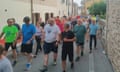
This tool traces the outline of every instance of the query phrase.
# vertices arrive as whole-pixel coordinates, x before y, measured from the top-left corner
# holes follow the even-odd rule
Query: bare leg
[[[66,61],[62,61],[62,68],[64,72],[66,69]]]
[[[44,57],[44,66],[47,66],[48,64],[48,58],[49,58],[48,54],[45,54]]]
[[[17,54],[16,49],[13,49],[12,52],[13,52],[13,56],[14,60],[17,60]]]

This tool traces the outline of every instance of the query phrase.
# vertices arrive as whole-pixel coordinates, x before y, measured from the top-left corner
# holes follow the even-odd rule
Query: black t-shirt
[[[69,39],[73,39],[75,36],[73,32],[72,31],[64,32],[66,31],[62,32],[62,39],[66,38]],[[66,47],[73,47],[73,42],[64,42],[63,40],[63,48]]]
[[[20,25],[16,23],[13,25],[16,26],[19,32],[20,28]]]

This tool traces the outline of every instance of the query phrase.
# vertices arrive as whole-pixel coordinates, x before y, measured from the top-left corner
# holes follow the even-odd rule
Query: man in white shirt
[[[45,25],[44,32],[44,46],[43,44],[44,52],[44,64],[43,69],[39,70],[42,72],[46,72],[47,70],[48,62],[48,58],[49,54],[51,51],[54,52],[54,65],[56,65],[57,56],[58,50],[58,44],[60,40],[60,33],[61,35],[59,28],[55,23],[55,20],[53,19],[49,19],[48,24]]]

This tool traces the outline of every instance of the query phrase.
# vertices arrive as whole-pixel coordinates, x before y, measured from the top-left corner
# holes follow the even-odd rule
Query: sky
[[[74,0],[74,2],[75,2],[80,6],[81,6],[80,2],[81,4],[81,0]]]

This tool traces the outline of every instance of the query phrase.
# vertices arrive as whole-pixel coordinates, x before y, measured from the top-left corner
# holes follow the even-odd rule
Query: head
[[[64,30],[66,31],[70,29],[70,27],[68,23],[67,23],[65,24],[64,25]]]
[[[59,19],[59,16],[57,16],[56,19]]]
[[[96,24],[96,20],[92,20],[92,24]]]
[[[0,56],[3,55],[4,49],[2,45],[0,45]]]
[[[48,22],[50,25],[54,25],[55,24],[55,20],[52,18],[51,17],[48,21]]]
[[[68,17],[68,21],[71,21],[71,17]]]
[[[77,22],[78,25],[81,25],[82,24],[82,20],[80,19],[78,19]]]
[[[12,26],[14,23],[13,19],[11,18],[10,18],[7,20],[8,26]]]
[[[85,19],[83,17],[82,21],[85,22]]]
[[[27,24],[30,24],[30,17],[26,16],[25,18],[24,16],[23,22]]]

